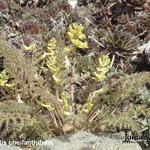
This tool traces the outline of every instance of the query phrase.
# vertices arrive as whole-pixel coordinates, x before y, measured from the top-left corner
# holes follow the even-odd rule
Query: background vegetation
[[[149,1],[117,1],[113,0],[107,1],[103,0],[97,1],[79,0],[77,7],[73,10],[67,1],[60,0],[38,1],[0,0],[0,62],[0,112],[1,130],[0,139],[10,140],[11,139],[44,139],[81,130],[90,130],[95,133],[102,132],[115,132],[129,130],[134,134],[141,134],[145,131],[149,130],[150,122],[150,68],[149,55],[150,51],[148,43],[145,49],[140,47],[149,42],[150,34],[150,30]]]

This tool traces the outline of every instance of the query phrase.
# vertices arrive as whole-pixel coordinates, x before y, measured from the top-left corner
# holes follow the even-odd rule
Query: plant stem
[[[71,70],[72,75],[71,84],[71,103],[70,101],[71,107],[71,111],[74,115],[75,111],[75,103],[74,99],[75,87],[74,83],[75,81],[75,58],[73,58],[73,62]]]

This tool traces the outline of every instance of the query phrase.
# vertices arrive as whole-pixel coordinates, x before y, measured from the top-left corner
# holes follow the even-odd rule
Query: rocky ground
[[[142,150],[140,146],[135,142],[131,143],[122,143],[122,142],[124,139],[124,134],[116,134],[100,135],[98,136],[91,133],[89,132],[81,131],[71,135],[69,135],[55,138],[45,141],[45,144],[36,147],[35,150]],[[1,144],[0,149],[3,150],[20,150],[22,149],[17,147],[3,146]]]
[[[91,133],[86,132],[82,131],[81,131],[77,133],[67,137],[49,140],[53,142],[52,143],[51,145],[41,146],[37,147],[37,150],[43,150],[47,149],[52,150],[142,150],[138,144],[136,143],[124,143],[123,145],[122,141],[124,140],[123,136],[121,137],[120,135],[116,135],[116,137],[111,136],[113,135],[101,136],[97,136]]]

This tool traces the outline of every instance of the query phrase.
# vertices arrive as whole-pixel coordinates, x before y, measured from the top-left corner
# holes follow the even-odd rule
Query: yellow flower
[[[57,62],[55,61],[57,61],[55,56],[53,57],[48,57],[46,61],[46,63],[47,67],[51,70],[49,71],[52,71],[53,74],[55,71],[55,73],[58,72],[58,68],[59,69],[56,65]]]
[[[68,34],[69,38],[69,39],[73,39],[74,38],[74,34],[71,32],[66,33]]]
[[[95,77],[92,78],[94,79],[98,82],[103,81],[106,77],[106,75],[101,73],[102,74],[94,72]]]
[[[105,55],[99,58],[99,64],[103,67],[105,67],[109,65],[110,64],[110,60],[108,56],[109,55]]]
[[[26,46],[24,45],[25,50],[32,51],[32,52],[37,51],[36,43],[34,42],[33,42],[28,46]]]
[[[84,105],[82,111],[86,113],[87,113],[91,110],[94,105],[94,103],[93,103],[95,98],[99,96],[99,95],[104,93],[108,91],[108,88],[106,87],[102,87],[102,88],[91,93],[88,98],[86,103]]]
[[[55,38],[52,38],[49,42],[47,47],[48,51],[48,52],[53,53],[54,50],[57,46],[57,42]]]
[[[79,39],[81,40],[85,40],[86,38],[85,34],[81,34],[80,36],[79,34]]]
[[[58,85],[63,81],[56,76],[57,75],[53,75],[53,78],[57,85]]]
[[[75,47],[83,49],[88,48],[88,45],[86,41],[85,43],[86,37],[86,36],[83,32],[84,28],[82,24],[78,25],[74,23],[74,24],[69,26],[69,31],[67,33],[68,36],[70,41],[71,41],[71,42]]]
[[[49,112],[50,110],[50,112],[54,110],[56,109],[52,106],[52,105],[47,103],[45,100],[40,100],[42,101],[37,101],[37,103],[43,107],[48,109]]]
[[[69,102],[70,96],[70,94],[68,92],[64,91],[61,93],[61,98],[59,100],[62,105],[62,107],[61,112],[64,117],[71,115]]]
[[[72,39],[71,42],[77,47],[83,49],[88,48],[88,46],[86,42],[82,42],[78,39]]]
[[[0,74],[0,87],[3,87],[12,88],[16,85],[13,83],[8,83],[9,78],[5,70],[3,70]]]
[[[75,50],[74,47],[70,46],[69,48],[69,46],[65,46],[64,48],[64,52],[69,53],[69,52],[73,52]]]
[[[88,113],[92,108],[94,104],[93,103],[93,99],[89,98],[87,101],[87,102],[84,106],[82,110],[83,112]]]
[[[99,66],[97,67],[95,73],[94,71],[94,75],[93,79],[97,81],[98,82],[102,81],[106,79],[106,74],[109,70],[110,60],[108,56],[109,55],[105,55],[101,57],[97,60],[99,61]]]

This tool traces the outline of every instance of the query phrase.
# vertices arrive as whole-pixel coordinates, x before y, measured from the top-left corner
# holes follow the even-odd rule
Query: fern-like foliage
[[[15,83],[15,84],[20,86],[27,92],[29,88],[29,84],[33,83],[34,79],[35,81],[34,77],[36,74],[36,69],[32,62],[26,61],[26,60],[23,56],[23,54],[15,49],[13,49],[7,42],[3,40],[0,40],[0,45],[1,47],[0,52],[0,56],[3,56],[4,58],[4,65],[6,72],[8,72],[10,76],[10,78],[13,78]]]
[[[148,124],[144,124],[142,123],[150,117],[150,110],[148,100],[149,102],[148,97],[143,95],[145,93],[141,93],[141,89],[145,87],[148,92],[150,87],[146,86],[150,83],[150,73],[148,72],[144,72],[142,73],[135,74],[123,76],[118,80],[114,79],[107,84],[109,85],[106,85],[107,89],[108,90],[104,93],[106,94],[99,95],[92,110],[89,114],[89,118],[88,120],[91,127],[95,129],[104,130],[117,130],[130,129],[135,132],[141,132],[144,127],[148,126]]]
[[[49,112],[49,121],[50,119],[54,127],[61,128],[62,124],[62,120],[59,106],[59,102],[57,100],[56,96],[54,96],[51,92],[50,94],[50,90],[46,85],[45,87],[45,82],[42,76],[38,73],[36,57],[35,59],[33,58],[30,60],[24,57],[21,51],[19,51],[11,47],[12,46],[5,42],[7,41],[1,40],[0,41],[0,45],[1,47],[0,52],[0,56],[4,56],[4,67],[9,76],[14,84],[15,84],[14,91],[13,98],[16,101],[18,98],[18,93],[19,95],[21,100],[31,105],[33,110],[39,112],[38,110],[43,109],[37,102],[40,99],[44,100],[46,99],[48,103],[50,103],[54,109],[55,108],[52,112]],[[6,101],[9,98],[5,98]]]
[[[34,139],[41,139],[45,138],[45,129],[46,131],[48,130],[46,124],[41,120],[39,120],[36,116],[32,117],[31,112],[32,111],[31,107],[27,105],[24,103],[19,103],[11,101],[7,101],[5,102],[1,102],[0,105],[0,138],[1,140],[5,140],[7,141],[16,139],[17,140],[22,139],[27,140],[27,136],[29,140]],[[33,132],[29,131],[29,127],[30,128],[33,130],[37,129],[36,130],[36,132]],[[31,135],[32,132],[32,137]]]
[[[25,124],[24,125],[21,130],[19,134],[21,134],[18,136],[22,139],[27,140],[43,140],[47,138],[48,138],[48,127],[43,121],[36,117],[37,118],[32,118],[30,121]]]

